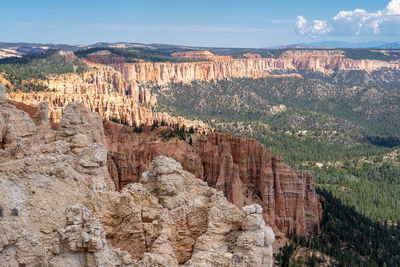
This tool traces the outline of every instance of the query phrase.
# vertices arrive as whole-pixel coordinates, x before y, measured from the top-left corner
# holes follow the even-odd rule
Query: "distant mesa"
[[[250,53],[245,53],[243,56],[249,59],[257,59],[262,58],[261,55],[249,52]]]
[[[192,51],[183,51],[175,52],[171,54],[172,57],[181,58],[192,60],[229,60],[233,58],[230,56],[224,56],[216,55],[206,50],[194,50]]]

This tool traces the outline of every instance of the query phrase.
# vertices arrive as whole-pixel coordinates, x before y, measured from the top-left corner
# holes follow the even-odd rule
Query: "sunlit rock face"
[[[339,71],[345,71],[360,70],[369,72],[385,68],[396,70],[400,70],[400,61],[389,61],[371,60],[365,59],[357,60],[346,58],[343,51],[337,50],[293,50],[285,53],[281,56],[277,58],[260,58],[255,55],[248,55],[249,58],[243,59],[239,59],[177,63],[154,63],[148,62],[111,64],[115,69],[121,72],[127,81],[146,82],[154,82],[160,84],[166,84],[172,82],[182,82],[187,83],[196,80],[219,80],[227,78],[259,78],[268,77],[275,71],[293,72],[308,71],[312,71],[319,72],[326,75]]]

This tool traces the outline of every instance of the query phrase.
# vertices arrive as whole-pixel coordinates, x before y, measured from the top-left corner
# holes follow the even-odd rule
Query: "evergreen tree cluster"
[[[323,207],[323,215],[321,225],[321,234],[310,237],[309,241],[302,240],[299,244],[318,250],[332,256],[339,261],[339,266],[400,266],[400,224],[393,224],[391,225],[375,222],[357,212],[354,207],[344,204],[327,190],[321,189],[317,192],[324,198]]]
[[[160,136],[164,138],[164,139],[168,139],[176,137],[177,138],[186,141],[188,137],[188,141],[191,146],[193,144],[193,140],[191,136],[193,134],[198,130],[196,129],[192,126],[188,128],[184,125],[180,126],[179,124],[172,123],[168,123],[162,119],[160,123],[158,120],[154,120],[152,125],[151,126],[150,130],[152,131],[161,126],[165,126],[169,128],[160,132]],[[133,128],[135,133],[139,133],[143,132],[143,128],[144,124],[137,125],[134,121],[132,126],[128,125],[130,124],[125,120],[121,120],[117,118],[112,118],[109,120],[115,123],[122,124],[124,124],[123,125],[132,127]],[[104,119],[103,123],[107,121],[105,120]]]
[[[320,168],[314,167],[311,169],[314,174],[314,181],[322,188],[330,192],[348,206],[353,208],[359,213],[376,222],[385,221],[390,224],[395,223],[400,223],[400,164],[394,161],[383,161],[375,163],[363,160],[363,161],[353,160],[355,161],[345,161],[342,166],[332,166]]]
[[[320,233],[312,234],[306,237],[297,237],[294,232],[290,237],[292,242],[286,244],[275,257],[276,265],[285,267],[294,266],[313,266],[324,261],[323,259],[313,256],[309,263],[295,261],[292,256],[297,247],[305,247],[314,251],[319,251],[336,259],[338,266],[348,267],[357,266],[400,266],[400,256],[399,252],[400,244],[400,225],[391,225],[374,222],[357,212],[354,208],[344,204],[337,198],[328,191],[319,188],[318,192],[323,198],[323,213]]]
[[[111,52],[110,57],[111,60],[114,54],[122,58],[127,63],[133,63],[142,61],[153,62],[177,62],[175,63],[184,62],[190,62],[194,61],[181,58],[173,57],[168,53],[161,51],[152,50],[141,48],[119,48],[103,47],[98,48],[90,48],[74,52],[79,57],[84,58],[88,58],[88,54],[89,55],[96,52],[105,50]]]
[[[46,75],[51,74],[74,73],[80,73],[87,70],[87,65],[79,60],[70,58],[59,54],[57,50],[51,50],[38,54],[29,54],[19,58],[8,58],[0,60],[0,72],[12,85],[14,92],[19,90],[23,92],[38,91],[49,90],[46,86],[40,84],[34,81],[32,83],[32,79],[46,79]],[[8,91],[12,91],[10,87],[7,87]]]

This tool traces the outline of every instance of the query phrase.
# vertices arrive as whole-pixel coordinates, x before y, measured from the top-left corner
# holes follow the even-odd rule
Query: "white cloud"
[[[391,0],[385,9],[370,13],[362,9],[356,9],[353,11],[341,11],[334,17],[328,20],[314,20],[310,21],[301,16],[297,16],[296,29],[299,34],[314,37],[322,35],[338,35],[342,36],[351,35],[349,36],[358,35],[396,35],[400,34],[400,0]]]
[[[301,35],[316,36],[326,34],[332,31],[332,28],[329,26],[327,21],[319,20],[315,20],[310,22],[306,20],[303,16],[298,16],[297,19],[296,24],[297,30]]]
[[[391,15],[400,15],[400,0],[392,0],[388,5],[386,9],[388,14]]]

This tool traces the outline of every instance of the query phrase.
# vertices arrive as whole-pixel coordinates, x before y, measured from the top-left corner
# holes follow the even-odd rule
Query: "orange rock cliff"
[[[190,82],[196,80],[218,80],[226,78],[258,78],[269,77],[273,71],[296,71],[307,70],[320,72],[324,74],[331,74],[335,71],[343,71],[358,70],[373,71],[385,68],[400,70],[400,61],[391,61],[393,62],[366,59],[356,60],[345,57],[343,51],[337,50],[297,50],[285,52],[280,58],[259,58],[255,55],[245,59],[238,59],[207,61],[180,63],[153,63],[149,62],[133,63],[125,63],[111,64],[114,68],[122,73],[127,81],[146,82],[154,82],[160,84],[166,84],[172,82]]]
[[[188,120],[182,117],[175,117],[163,112],[153,112],[151,107],[157,104],[156,96],[147,89],[140,89],[134,80],[128,84],[119,71],[114,71],[111,67],[103,66],[88,71],[81,74],[72,73],[56,75],[48,75],[47,80],[39,81],[53,91],[46,91],[30,93],[12,92],[7,96],[11,99],[32,106],[37,106],[40,102],[44,102],[48,103],[49,109],[49,118],[54,122],[58,122],[61,118],[62,112],[70,102],[77,102],[81,103],[87,107],[93,112],[97,112],[106,120],[116,119],[129,125],[152,124],[156,121],[160,122],[164,121],[169,124],[175,124],[184,125],[188,127],[193,127],[199,131],[210,131],[209,127],[201,121],[194,121]]]
[[[263,214],[266,221],[274,230],[278,230],[287,235],[292,232],[302,236],[308,232],[318,230],[322,212],[319,196],[315,191],[312,175],[308,172],[292,170],[284,164],[283,160],[278,156],[273,156],[265,147],[254,140],[242,137],[216,133],[208,135],[192,135],[192,145],[185,141],[176,138],[166,139],[161,138],[161,132],[166,131],[168,127],[160,127],[155,130],[142,133],[134,133],[130,128],[110,122],[106,122],[105,126],[108,154],[108,169],[117,189],[120,190],[126,185],[133,182],[137,182],[142,173],[146,170],[153,159],[159,155],[172,157],[182,164],[183,168],[205,181],[211,186],[223,192],[227,199],[240,208],[246,205],[256,203],[263,207]]]

